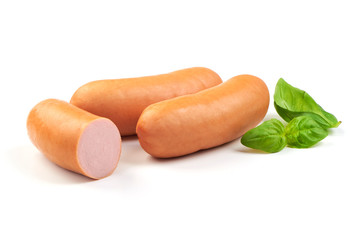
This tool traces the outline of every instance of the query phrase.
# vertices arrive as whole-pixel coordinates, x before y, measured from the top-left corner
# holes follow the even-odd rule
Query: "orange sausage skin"
[[[228,142],[240,137],[247,131],[259,124],[266,114],[269,106],[269,92],[267,86],[261,79],[251,75],[240,75],[230,79],[219,85],[197,93],[168,100],[153,104],[145,109],[139,119],[136,131],[142,148],[151,155],[158,158],[167,158],[180,156],[192,153],[200,150],[214,147]]]
[[[29,137],[33,144],[50,160],[56,164],[64,168],[94,179],[99,179],[107,176],[111,174],[115,168],[120,157],[121,147],[121,138],[117,127],[108,119],[91,114],[64,101],[53,99],[47,99],[37,104],[30,112],[27,119],[27,129]]]
[[[151,104],[168,99],[183,95],[192,94],[216,85],[223,83],[218,74],[209,69],[201,67],[195,67],[176,71],[170,73],[152,76],[133,78],[92,81],[80,87],[72,96],[70,103],[80,108],[99,116],[107,117],[116,124],[122,136],[131,135],[136,134],[136,125],[139,117],[144,109]]]

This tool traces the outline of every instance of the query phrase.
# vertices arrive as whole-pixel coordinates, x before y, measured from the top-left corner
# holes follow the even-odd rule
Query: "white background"
[[[209,1],[26,1],[0,1],[0,78],[1,82],[0,167],[0,239],[318,239],[360,239],[360,215],[359,110],[360,50],[360,9],[356,1]],[[218,73],[224,81],[238,74],[252,74],[264,79],[272,96],[276,82],[280,77],[297,87],[305,90],[325,109],[344,122],[316,147],[301,150],[288,148],[277,154],[267,154],[250,150],[240,144],[239,139],[220,147],[168,161],[157,161],[141,150],[136,137],[123,139],[122,155],[117,169],[110,177],[95,181],[62,169],[47,160],[29,141],[26,131],[26,117],[32,107],[45,98],[56,98],[68,101],[77,88],[88,81],[113,78],[134,77],[163,73],[194,66],[208,67]],[[266,119],[278,117],[271,102]]]

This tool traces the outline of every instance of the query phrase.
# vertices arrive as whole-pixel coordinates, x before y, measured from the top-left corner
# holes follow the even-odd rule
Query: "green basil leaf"
[[[275,108],[278,113],[284,120],[288,122],[295,118],[299,116],[310,116],[324,128],[331,128],[336,127],[342,123],[338,121],[335,116],[327,112],[319,105],[315,101],[309,94],[304,91],[294,87],[287,83],[284,79],[280,78],[275,88],[274,101]]]
[[[241,143],[246,146],[251,148],[260,150],[272,153],[277,152],[283,149],[286,145],[286,139],[284,135],[284,131],[285,129],[283,124],[279,120],[275,119],[271,119],[262,123],[262,124],[252,129],[245,133],[241,139]]]
[[[316,122],[312,117],[308,116],[300,116],[291,120],[285,128],[285,136],[287,140],[288,147],[301,148],[307,148],[312,146],[317,143],[323,139],[328,135],[328,131]]]

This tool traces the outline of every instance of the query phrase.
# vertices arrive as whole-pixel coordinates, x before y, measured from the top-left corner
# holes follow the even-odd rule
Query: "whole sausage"
[[[30,112],[27,119],[27,128],[29,137],[35,146],[51,161],[64,168],[84,175],[91,178],[96,179],[104,178],[112,173],[115,169],[120,158],[121,146],[121,138],[118,130],[114,123],[108,119],[91,114],[66,102],[54,99],[47,99],[37,104]]]
[[[263,119],[268,109],[269,103],[269,92],[265,83],[260,79],[251,75],[239,75],[228,80],[220,85],[191,95],[183,96],[153,104],[145,109],[139,119],[136,131],[142,148],[151,155],[158,158],[165,158],[181,156],[220,145],[233,140],[242,136],[245,132],[254,127]]]
[[[165,74],[135,78],[118,79],[110,80],[101,80],[90,82],[80,87],[71,98],[70,103],[91,113],[108,118],[116,124],[122,136],[135,134],[136,130],[136,124],[141,113],[146,107],[153,103],[183,95],[195,93],[210,87],[220,84],[222,80],[216,73],[209,69],[200,67],[195,67],[186,69],[180,70]]]

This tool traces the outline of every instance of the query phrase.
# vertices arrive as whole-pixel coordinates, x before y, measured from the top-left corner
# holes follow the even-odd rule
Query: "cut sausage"
[[[108,119],[91,114],[66,102],[54,99],[48,99],[39,103],[31,110],[27,120],[28,135],[35,146],[50,160],[62,167],[94,179],[98,179],[103,178],[111,174],[115,169],[120,158],[121,146],[121,138],[118,130],[114,123]]]
[[[239,75],[228,80],[220,85],[191,95],[183,96],[153,104],[145,109],[139,119],[136,131],[141,145],[144,150],[154,157],[163,158],[175,157],[184,155],[223,144],[238,138],[250,129],[256,126],[264,117],[268,109],[269,103],[269,92],[265,83],[260,79],[254,76],[248,75]]]
[[[176,71],[171,73],[145,77],[107,80],[101,80],[90,82],[80,87],[71,98],[70,103],[91,113],[108,118],[116,124],[122,136],[135,134],[136,130],[136,124],[141,113],[146,107],[153,103],[183,95],[195,93],[210,87],[220,84],[222,80],[216,73],[209,69],[200,67],[195,67]]]

